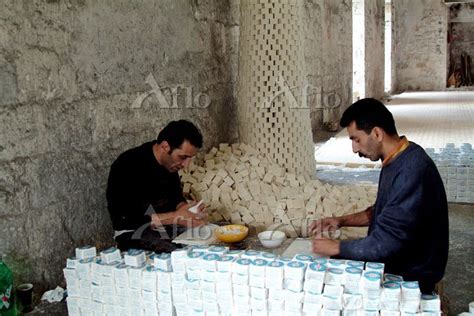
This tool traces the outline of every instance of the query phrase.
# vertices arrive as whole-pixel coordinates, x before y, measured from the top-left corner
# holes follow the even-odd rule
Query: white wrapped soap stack
[[[440,298],[436,295],[421,295],[417,282],[404,281],[400,276],[384,273],[384,265],[380,263],[318,258],[307,255],[297,255],[292,258],[280,257],[270,253],[251,250],[237,251],[219,246],[191,246],[170,253],[156,254],[133,250],[123,253],[114,248],[104,250],[98,256],[94,247],[82,247],[77,249],[75,258],[69,258],[63,271],[67,284],[67,305],[69,315],[135,315],[292,315],[343,316],[349,315],[364,316],[440,316]],[[117,258],[115,262],[108,262],[110,258]]]
[[[442,149],[426,148],[425,150],[435,163],[443,180],[446,191],[448,201],[451,202],[474,203],[474,151],[470,143],[466,143],[462,144],[457,148],[454,143],[448,143]]]

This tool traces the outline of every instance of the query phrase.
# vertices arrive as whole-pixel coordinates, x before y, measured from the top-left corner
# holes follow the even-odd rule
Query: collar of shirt
[[[400,142],[399,143],[395,149],[384,159],[382,163],[382,167],[383,167],[389,164],[401,153],[408,148],[409,144],[409,142],[405,136],[401,136]]]

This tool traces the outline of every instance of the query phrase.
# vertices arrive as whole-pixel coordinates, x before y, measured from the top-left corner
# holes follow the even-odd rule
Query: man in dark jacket
[[[432,293],[436,283],[442,279],[447,262],[449,238],[447,200],[442,180],[434,163],[420,146],[397,134],[393,116],[381,102],[369,98],[357,101],[344,112],[340,122],[341,126],[347,128],[354,152],[373,161],[383,160],[375,205],[361,212],[340,217],[324,218],[312,223],[310,228],[317,236],[313,241],[313,252],[320,254],[357,260],[381,262],[385,263],[385,272],[402,275],[405,280],[418,280],[422,293]],[[341,241],[319,238],[319,232],[346,226],[368,226],[369,230],[366,238],[349,241]]]
[[[128,150],[120,155],[112,165],[109,176],[106,195],[110,214],[115,232],[114,238],[121,250],[133,248],[145,249],[159,252],[175,250],[176,246],[170,240],[183,230],[179,227],[195,227],[205,223],[205,208],[201,205],[197,214],[188,210],[194,203],[187,203],[183,196],[178,170],[189,166],[191,160],[202,146],[202,135],[193,123],[183,120],[170,122],[159,134],[156,141],[148,142],[138,147]]]

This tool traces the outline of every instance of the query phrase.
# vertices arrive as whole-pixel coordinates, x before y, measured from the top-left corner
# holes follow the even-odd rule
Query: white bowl
[[[274,248],[280,246],[286,239],[286,235],[284,232],[280,231],[265,231],[258,234],[258,237],[263,246],[267,248]]]

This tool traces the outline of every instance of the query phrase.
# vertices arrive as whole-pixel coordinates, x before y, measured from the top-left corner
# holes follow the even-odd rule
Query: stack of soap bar
[[[162,253],[153,256],[153,263],[155,267],[163,271],[170,272],[172,271],[171,254],[167,253]]]
[[[110,247],[112,248],[109,248],[100,252],[102,263],[103,261],[106,265],[107,264],[114,262],[122,260],[120,250],[114,247]]]
[[[76,258],[80,259],[78,260],[92,258],[96,256],[97,254],[96,247],[90,246],[84,246],[75,249]]]
[[[68,288],[68,309],[71,315],[128,315],[137,313],[141,315],[269,315],[388,316],[441,316],[439,298],[435,295],[425,295],[421,297],[418,282],[404,282],[400,276],[386,274],[382,275],[382,266],[377,263],[364,263],[353,261],[328,260],[321,258],[313,259],[309,256],[298,255],[293,258],[280,258],[275,255],[252,251],[242,252],[229,251],[219,247],[188,247],[169,254],[145,254],[146,262],[144,266],[140,266],[140,251],[127,253],[127,265],[124,259],[108,263],[101,259],[112,261],[116,249],[102,251],[101,256],[82,259],[69,258],[64,273]],[[80,254],[86,257],[91,254]]]
[[[420,292],[419,285],[417,281],[404,281],[401,285],[402,294],[401,298],[400,311],[408,313],[417,313],[419,309],[420,301]]]
[[[124,257],[125,261],[125,264],[134,267],[140,267],[144,266],[146,259],[145,251],[138,249],[131,249],[126,252],[126,253]]]

